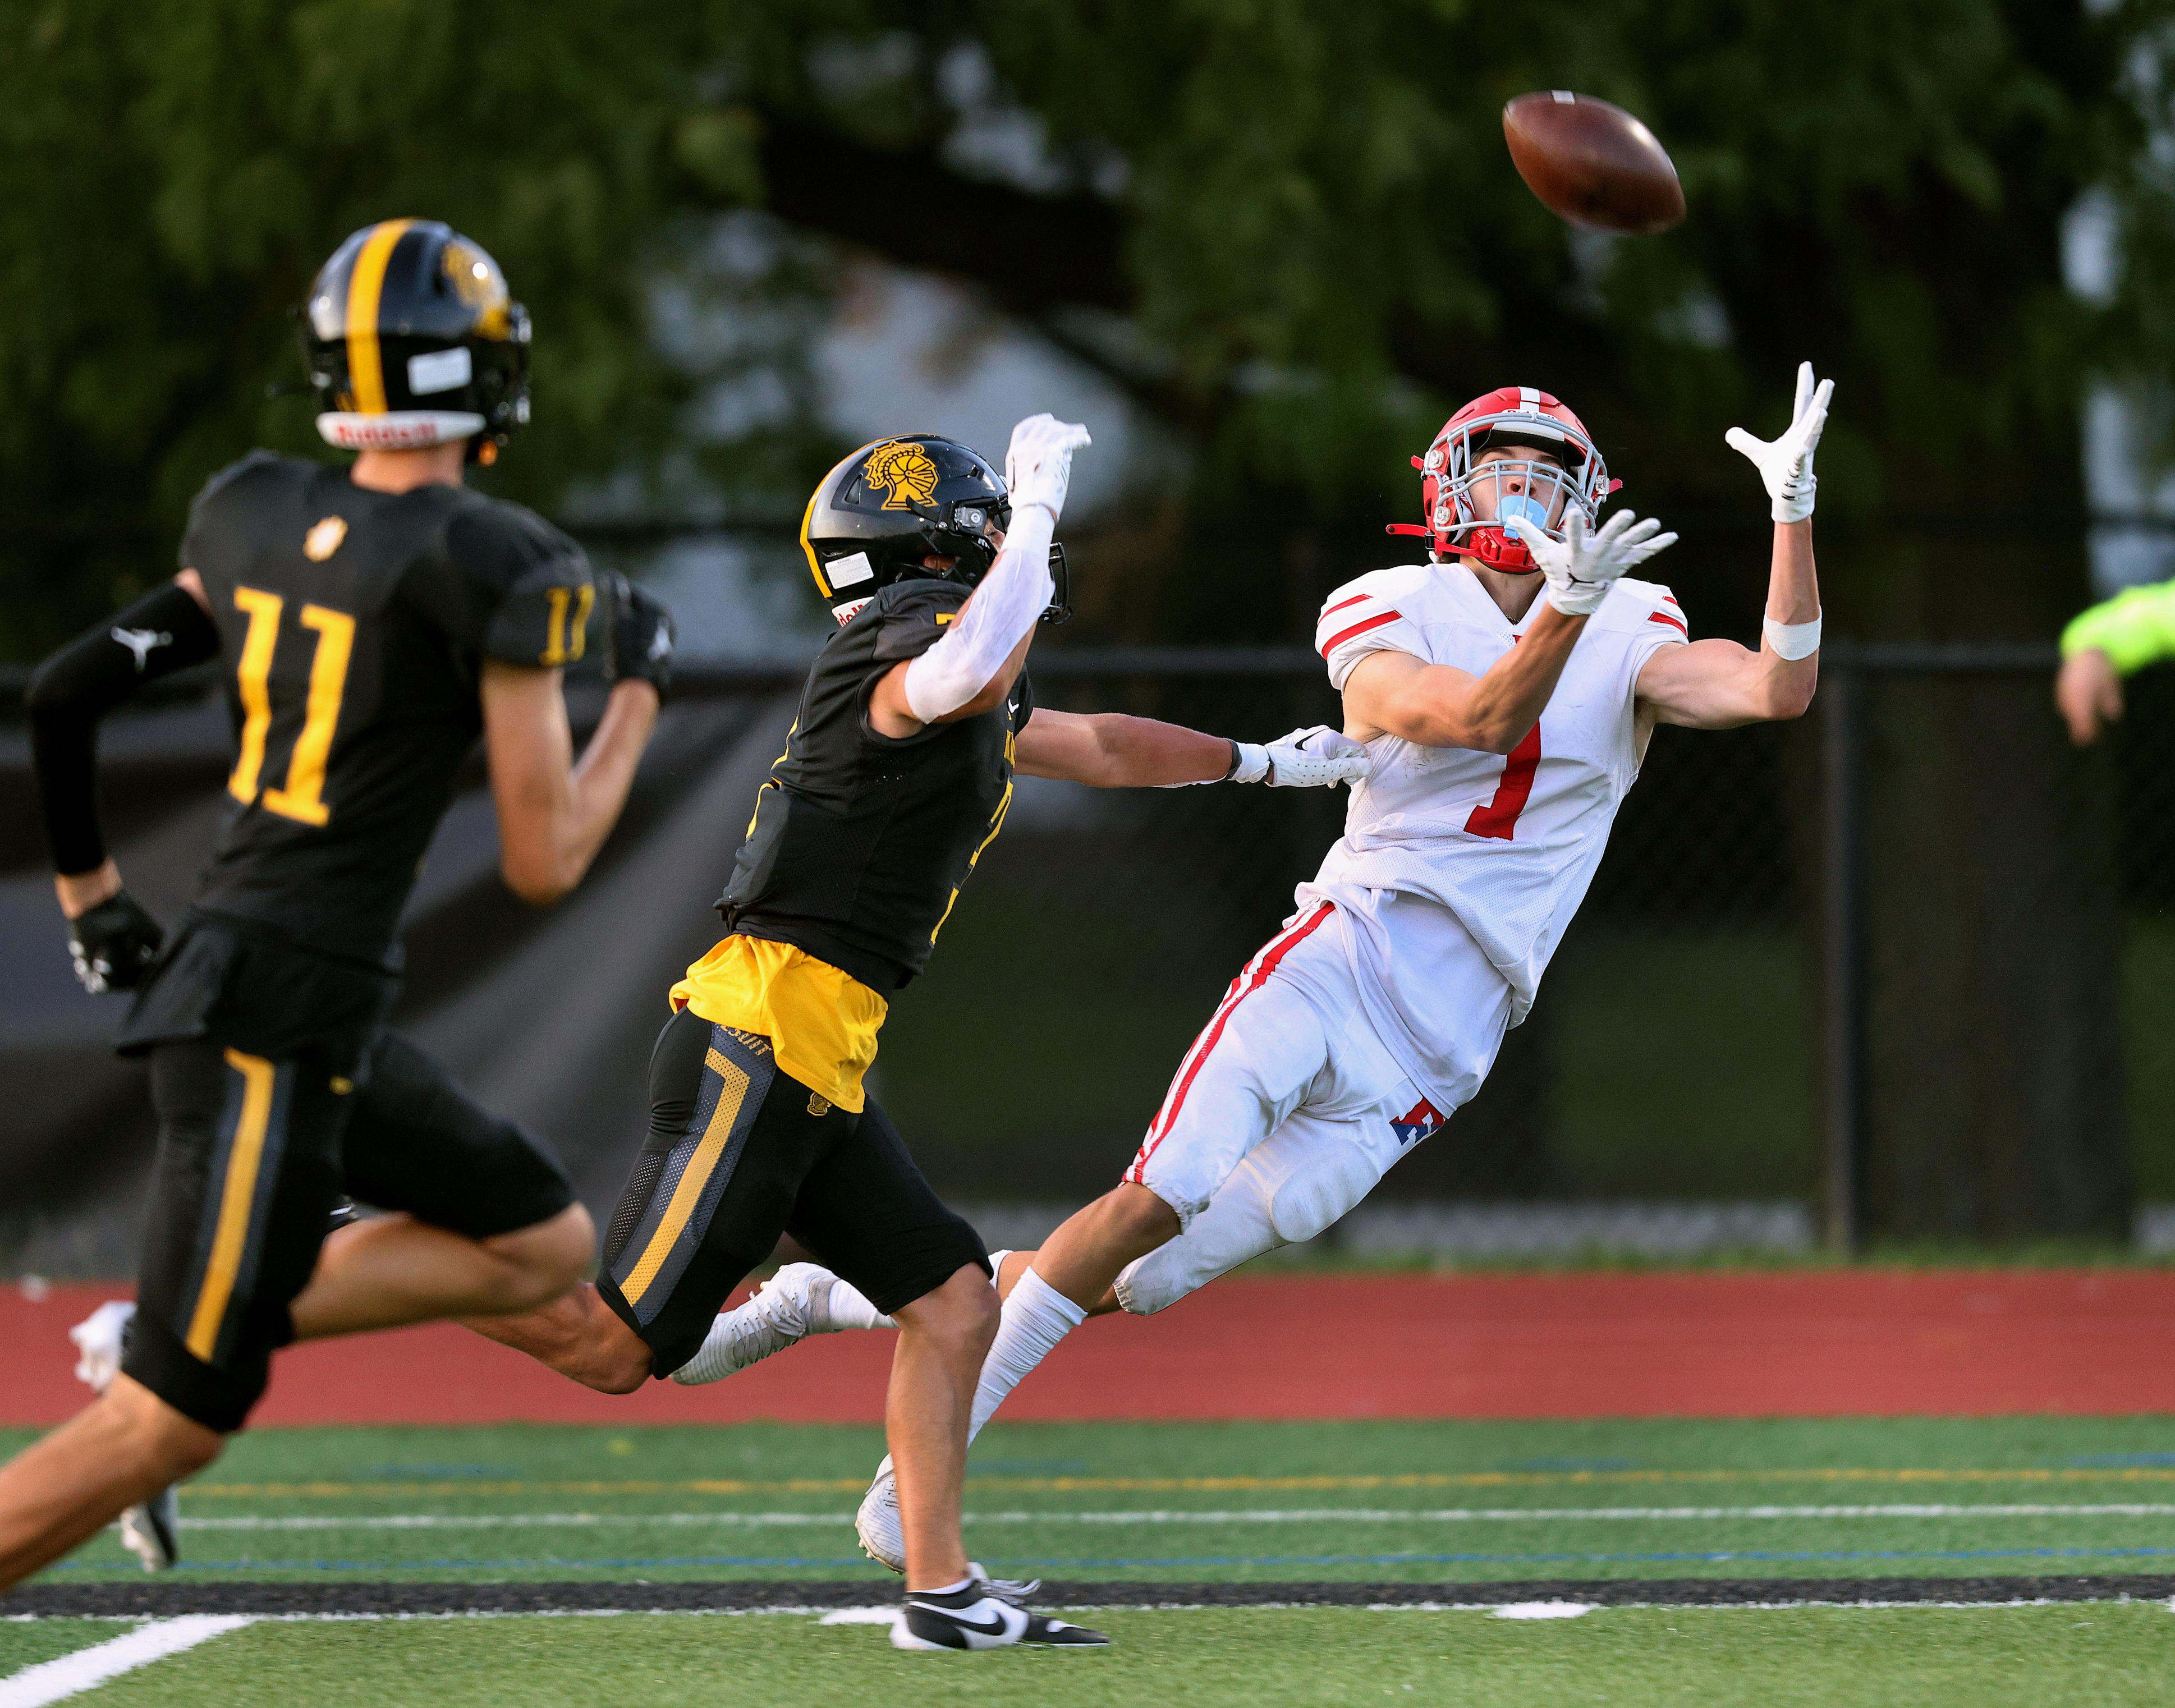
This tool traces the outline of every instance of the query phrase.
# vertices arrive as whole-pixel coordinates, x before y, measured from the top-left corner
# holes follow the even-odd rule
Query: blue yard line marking
[[[1752,1562],[1779,1564],[2033,1559],[2045,1560],[2158,1559],[2175,1555],[2175,1548],[2039,1547],[1992,1549],[1924,1550],[1728,1550],[1634,1553],[1515,1553],[1406,1552],[1354,1554],[1148,1557],[1104,1559],[998,1557],[1001,1563],[1045,1570],[1415,1564],[1514,1565],[1713,1564]],[[805,1568],[868,1565],[861,1558],[702,1556],[583,1559],[545,1556],[533,1559],[342,1561],[252,1559],[228,1561],[182,1561],[172,1569],[178,1571],[312,1570],[384,1572],[441,1570],[600,1570],[724,1567]],[[115,1570],[113,1563],[68,1562],[46,1569],[51,1572]]]

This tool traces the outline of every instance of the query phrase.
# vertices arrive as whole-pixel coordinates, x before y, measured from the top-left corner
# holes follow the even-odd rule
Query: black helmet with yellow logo
[[[973,587],[995,562],[999,536],[1010,528],[1011,505],[1005,481],[995,468],[971,447],[941,435],[910,434],[873,441],[839,462],[816,486],[805,512],[800,538],[819,592],[843,626],[886,584],[906,579],[950,579]],[[1058,599],[1044,620],[1061,621],[1069,613],[1060,578]],[[931,569],[924,561],[930,557],[955,560],[949,569]],[[1052,547],[1053,574],[1063,576],[1061,550]]]
[[[319,404],[318,430],[327,442],[347,449],[410,449],[469,439],[471,455],[487,464],[529,415],[529,319],[491,255],[441,222],[402,219],[379,222],[353,233],[319,271],[301,315],[305,358]]]

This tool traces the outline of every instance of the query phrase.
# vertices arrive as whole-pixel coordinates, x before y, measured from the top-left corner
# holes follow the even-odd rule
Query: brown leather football
[[[1506,143],[1518,172],[1539,200],[1564,220],[1581,227],[1623,235],[1653,235],[1670,229],[1685,219],[1686,207],[1674,165],[1657,139],[1638,117],[1607,101],[1564,89],[1521,95],[1506,104],[1502,118]]]

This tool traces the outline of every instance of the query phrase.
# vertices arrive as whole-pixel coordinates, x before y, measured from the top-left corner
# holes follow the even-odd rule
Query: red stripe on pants
[[[1134,1184],[1142,1184],[1142,1174],[1147,1161],[1175,1121],[1199,1069],[1215,1048],[1229,1017],[1244,997],[1259,989],[1272,975],[1284,957],[1321,924],[1333,909],[1333,904],[1325,902],[1306,919],[1290,928],[1258,957],[1250,979],[1243,973],[1203,1034],[1143,1147],[1124,1179]]]

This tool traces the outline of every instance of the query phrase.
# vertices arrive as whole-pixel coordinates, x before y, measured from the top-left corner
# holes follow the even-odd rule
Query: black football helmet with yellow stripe
[[[479,246],[439,221],[403,219],[382,221],[354,232],[318,272],[301,317],[305,358],[321,408],[316,424],[327,442],[347,449],[411,449],[468,439],[471,457],[489,464],[513,432],[529,420],[529,317],[511,295],[497,263]]]
[[[872,441],[842,460],[818,483],[805,513],[800,540],[818,589],[843,626],[883,587],[901,579],[948,579],[974,587],[994,564],[1012,513],[1006,482],[990,461],[963,443],[937,434],[909,434]],[[1060,623],[1071,615],[1062,547],[1052,545],[1050,562],[1057,597],[1042,620]],[[956,560],[950,570],[936,571],[924,563],[930,556]]]

